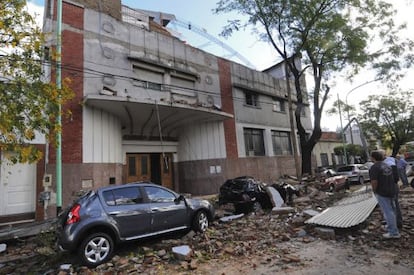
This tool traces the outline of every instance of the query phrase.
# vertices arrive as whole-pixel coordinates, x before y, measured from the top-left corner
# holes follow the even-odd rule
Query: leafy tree
[[[13,152],[13,154],[3,154],[14,162],[33,162],[39,160],[42,156],[41,152],[34,146],[29,144],[38,134],[43,134],[48,138],[52,138],[55,118],[58,113],[58,106],[73,96],[66,84],[62,90],[58,91],[54,84],[42,83],[42,53],[43,35],[35,23],[34,19],[26,9],[26,1],[18,0],[5,0],[0,5],[0,152]]]
[[[355,144],[346,144],[345,147],[346,153],[348,160],[346,161],[349,161],[349,156],[359,157],[363,160],[366,161],[368,156],[367,157],[364,149],[361,145]],[[338,146],[334,148],[334,151],[335,155],[344,155],[344,147],[342,146]]]
[[[413,61],[412,51],[413,41],[402,41],[398,36],[398,31],[404,26],[397,26],[393,21],[394,12],[392,5],[383,1],[365,0],[283,0],[279,1],[259,0],[220,0],[217,4],[216,13],[236,12],[244,16],[245,22],[241,19],[233,20],[224,28],[223,35],[230,35],[234,31],[249,26],[253,26],[262,39],[269,42],[287,65],[289,77],[293,77],[296,99],[295,119],[300,139],[302,158],[302,173],[311,173],[311,155],[314,147],[321,137],[321,124],[322,112],[329,95],[330,89],[327,82],[331,77],[347,68],[350,75],[356,74],[365,66],[369,65],[378,71],[378,77],[388,74],[397,77],[399,71]],[[313,108],[313,131],[309,136],[302,123],[301,111],[308,102]],[[312,90],[310,94],[311,102],[307,98],[307,92],[301,80],[306,71],[310,71],[313,81]],[[376,49],[371,46],[376,39],[381,42],[380,48]],[[303,63],[303,67],[294,60],[301,57]]]
[[[360,122],[365,132],[369,132],[382,142],[383,146],[387,148],[392,148],[392,156],[398,154],[401,146],[407,142],[414,140],[414,104],[413,97],[414,93],[411,91],[391,91],[388,95],[372,96],[374,95],[369,96],[367,100],[361,102],[360,106],[364,113],[360,115]]]
[[[338,100],[334,101],[332,108],[326,110],[326,113],[329,114],[338,114],[340,109],[342,113],[346,113],[350,115],[350,117],[353,117],[355,114],[356,108],[351,105],[346,104],[346,103],[341,100]]]

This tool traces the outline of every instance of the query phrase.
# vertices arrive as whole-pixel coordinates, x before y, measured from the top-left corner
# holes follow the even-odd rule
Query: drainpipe
[[[61,87],[61,56],[62,48],[61,50],[62,38],[61,34],[62,30],[62,0],[57,0],[57,42],[56,49],[57,51],[56,85],[59,92],[59,104],[57,119],[56,123],[58,130],[56,134],[57,143],[56,154],[56,196],[57,216],[60,212],[62,207],[62,143],[62,127],[61,114],[62,110],[60,93]]]

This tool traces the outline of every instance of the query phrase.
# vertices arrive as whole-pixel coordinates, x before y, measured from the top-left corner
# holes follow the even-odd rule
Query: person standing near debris
[[[376,197],[382,211],[385,220],[387,224],[387,233],[383,234],[383,237],[387,239],[396,239],[400,238],[400,234],[397,227],[396,210],[395,197],[397,194],[397,186],[394,181],[392,170],[392,168],[383,161],[385,155],[380,151],[371,151],[371,158],[374,163],[370,169],[369,172],[372,189]]]
[[[406,169],[408,164],[405,160],[404,158],[403,158],[399,155],[396,156],[397,162],[397,167],[400,180],[401,178],[402,184],[402,188],[408,187],[409,186],[408,177],[407,179]]]
[[[385,158],[384,162],[391,167],[394,181],[397,190],[396,194],[394,198],[395,204],[395,210],[396,216],[397,226],[400,230],[402,227],[402,221],[403,223],[402,217],[401,210],[399,202],[399,184],[398,186],[399,177],[396,158],[392,157],[393,156],[389,156]]]

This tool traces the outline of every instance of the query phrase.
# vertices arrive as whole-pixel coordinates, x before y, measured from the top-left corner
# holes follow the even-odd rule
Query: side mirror
[[[185,201],[185,197],[183,195],[179,195],[175,200],[175,203],[178,204],[182,201]]]

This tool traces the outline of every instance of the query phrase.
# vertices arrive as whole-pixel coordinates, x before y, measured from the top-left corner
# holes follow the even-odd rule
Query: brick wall
[[[62,34],[62,54],[61,58],[62,64],[62,80],[66,79],[70,79],[70,87],[75,94],[75,97],[63,107],[62,126],[62,163],[82,163],[82,113],[83,85],[83,33],[82,35],[84,21],[83,16],[84,11],[81,7],[67,3],[63,3],[63,16],[62,20],[64,25],[68,25],[80,31],[75,32],[71,30],[63,29]],[[56,151],[51,147],[50,154],[50,161],[55,163],[56,155]],[[70,113],[66,112],[70,109]]]
[[[232,92],[231,73],[230,61],[219,58],[218,60],[219,74],[220,85],[222,105],[222,110],[227,113],[234,114],[233,96]],[[225,138],[226,150],[227,158],[232,159],[237,159],[238,157],[237,142],[236,133],[235,118],[224,120]]]

